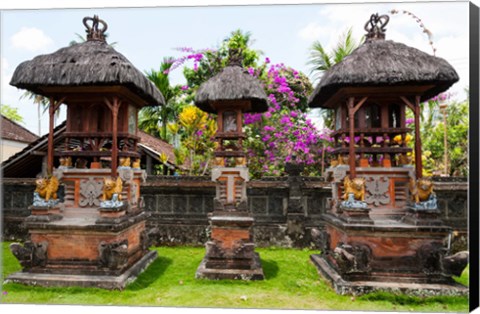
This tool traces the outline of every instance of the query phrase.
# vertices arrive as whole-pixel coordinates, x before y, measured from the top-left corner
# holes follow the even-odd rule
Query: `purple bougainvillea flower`
[[[181,85],[181,90],[188,90],[189,86],[188,88],[188,85],[183,85],[182,87]]]

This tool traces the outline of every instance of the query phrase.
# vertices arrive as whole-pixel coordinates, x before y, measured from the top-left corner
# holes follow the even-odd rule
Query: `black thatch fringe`
[[[213,113],[217,112],[210,107],[209,102],[213,101],[238,100],[250,100],[252,107],[250,112],[265,112],[268,108],[267,101],[267,97],[259,81],[254,77],[250,75],[242,68],[238,66],[227,66],[219,73],[200,86],[195,97],[195,105],[205,112]]]
[[[119,85],[127,87],[144,99],[151,105],[163,105],[165,101],[163,96],[156,86],[149,80],[123,56],[106,43],[99,41],[88,41],[60,49],[52,54],[40,55],[28,61],[21,63],[16,69],[9,84],[41,94],[40,88],[48,86],[106,86]]]
[[[309,107],[321,107],[337,91],[343,87],[408,86],[435,85],[429,90],[422,96],[421,101],[425,101],[446,90],[452,85],[459,80],[458,74],[450,64],[444,60],[403,44],[390,41],[378,40],[365,43],[340,62],[324,73],[319,83],[310,97],[309,102]]]

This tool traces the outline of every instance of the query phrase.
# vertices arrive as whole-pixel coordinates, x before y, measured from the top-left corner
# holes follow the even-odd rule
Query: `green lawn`
[[[276,248],[258,248],[267,280],[250,282],[195,280],[194,274],[205,253],[204,248],[180,247],[157,247],[159,258],[133,283],[123,291],[110,291],[93,288],[52,288],[32,287],[15,284],[4,284],[1,303],[72,304],[158,306],[245,308],[307,309],[371,311],[468,312],[468,297],[440,297],[422,298],[384,293],[377,293],[356,297],[337,295],[317,273],[315,267],[309,262],[309,255],[317,251]],[[8,243],[3,243],[3,276],[19,270],[20,266],[8,249]],[[468,283],[468,268],[459,280],[464,283]]]

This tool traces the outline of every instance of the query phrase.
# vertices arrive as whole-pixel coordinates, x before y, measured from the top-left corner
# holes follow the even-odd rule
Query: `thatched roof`
[[[106,86],[123,86],[135,93],[151,105],[163,105],[165,101],[163,96],[153,83],[146,78],[144,74],[133,66],[125,57],[103,41],[92,40],[62,48],[52,54],[41,55],[22,63],[16,68],[11,80],[10,85],[29,90],[35,93],[42,94],[41,87],[47,87]]]
[[[384,40],[373,40],[366,42],[329,70],[325,72],[309,100],[309,107],[323,107],[325,102],[341,88],[346,87],[371,87],[422,86],[433,85],[433,87],[424,92],[421,96],[421,101],[425,101],[446,90],[452,85],[459,80],[458,74],[448,62],[444,60],[403,44]]]
[[[259,81],[254,77],[250,75],[241,67],[237,65],[229,65],[216,75],[200,86],[196,94],[195,101],[195,105],[205,112],[214,113],[218,112],[209,104],[215,101],[244,100],[251,100],[251,109],[246,112],[265,112],[268,108],[267,101],[267,97]]]

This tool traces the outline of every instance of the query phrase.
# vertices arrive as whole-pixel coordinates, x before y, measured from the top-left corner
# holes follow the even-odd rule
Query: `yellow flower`
[[[194,106],[186,106],[179,115],[179,119],[181,124],[186,127],[189,128],[196,128],[198,129],[202,127],[207,121],[207,114],[196,107]]]
[[[169,123],[168,122],[167,127],[172,134],[177,134],[179,130],[180,127],[179,124],[175,123]]]
[[[159,156],[160,161],[164,164],[168,161],[168,157],[165,153],[161,153]]]

